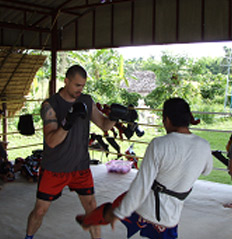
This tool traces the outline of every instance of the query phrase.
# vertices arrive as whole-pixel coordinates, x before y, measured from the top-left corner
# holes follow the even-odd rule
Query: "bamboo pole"
[[[20,146],[7,148],[9,149],[7,150],[13,150],[18,149],[31,147],[41,145],[43,145],[43,143],[39,143],[35,144],[32,144]]]
[[[94,151],[96,151],[106,153],[115,155],[120,156],[131,157],[141,159],[143,159],[143,157],[135,155],[126,154],[122,153],[119,153],[108,151],[103,150],[99,149],[94,149],[89,147],[89,150]]]
[[[0,134],[0,135],[4,135],[2,136],[7,135],[21,134],[17,131],[12,131],[14,132],[10,132],[4,133],[5,132],[1,133]],[[39,129],[35,129],[35,131],[41,131],[44,129],[42,128],[37,128]]]

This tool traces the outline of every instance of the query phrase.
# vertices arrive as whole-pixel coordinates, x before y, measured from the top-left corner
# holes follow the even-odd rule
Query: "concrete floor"
[[[197,181],[191,194],[186,200],[179,226],[179,239],[228,239],[232,238],[232,209],[224,208],[222,204],[232,202],[232,186],[202,181]],[[33,207],[35,201],[36,187],[36,183],[27,183],[24,179],[20,178],[14,182],[5,184],[3,189],[0,192],[0,239],[23,239],[25,235],[27,217]],[[76,223],[74,219],[77,214],[83,213],[80,203],[75,193],[71,192],[65,187],[62,197],[52,204],[43,222],[42,226],[36,234],[35,239],[86,239],[90,238],[89,234],[81,229]],[[107,201],[112,201],[120,194],[128,189],[130,183],[136,174],[135,169],[125,175],[112,174],[107,172],[104,165],[92,166],[95,183],[96,195],[97,203],[100,204]],[[107,239],[126,239],[126,230],[122,224],[118,222],[114,233],[109,226],[102,227],[102,238]],[[136,235],[131,239],[139,239],[140,235]]]

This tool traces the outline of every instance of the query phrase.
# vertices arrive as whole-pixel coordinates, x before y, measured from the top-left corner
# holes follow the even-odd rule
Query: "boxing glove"
[[[138,124],[134,122],[132,123],[128,123],[127,128],[122,132],[126,135],[127,139],[130,139],[134,134],[135,132],[138,137],[142,137],[144,135],[144,131],[140,130]]]
[[[134,122],[138,117],[136,110],[128,108],[133,106],[126,107],[119,104],[113,103],[110,108],[110,112],[109,117],[110,120],[115,121],[120,120],[118,119],[128,122]]]
[[[72,110],[74,114],[76,114],[77,117],[82,117],[80,118],[85,119],[87,115],[88,111],[86,104],[82,102],[78,102],[74,104],[73,104],[72,108],[74,109]]]
[[[68,112],[65,118],[62,122],[61,125],[64,130],[70,130],[73,125],[78,117],[82,117],[80,118],[85,119],[87,115],[88,111],[86,104],[82,102],[77,102],[75,103],[74,103]]]

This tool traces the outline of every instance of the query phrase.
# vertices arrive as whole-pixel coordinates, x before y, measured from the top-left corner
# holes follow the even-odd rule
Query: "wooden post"
[[[51,78],[49,86],[49,94],[51,97],[54,93],[55,95],[56,89],[56,71],[57,63],[56,65],[57,58],[57,54],[56,50],[52,50],[51,53]]]
[[[53,21],[55,20],[56,22],[55,22],[51,32],[51,79],[49,85],[49,94],[50,96],[54,94],[56,91],[56,77],[57,59],[57,53],[58,37],[57,26],[56,14],[54,14],[54,16],[52,20]]]
[[[2,127],[3,135],[3,145],[5,149],[6,151],[7,149],[7,133],[8,129],[7,124],[7,115],[8,117],[7,105],[6,103],[2,103],[3,113]]]

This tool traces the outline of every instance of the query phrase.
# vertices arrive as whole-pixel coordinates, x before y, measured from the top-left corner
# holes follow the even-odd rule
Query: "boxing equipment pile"
[[[109,145],[110,145],[116,150],[117,154],[117,159],[122,158],[121,149],[116,140],[119,133],[119,139],[123,140],[123,134],[129,140],[135,133],[138,137],[142,137],[144,135],[144,131],[140,130],[138,125],[135,121],[138,119],[138,115],[132,104],[127,107],[114,103],[110,106],[106,104],[102,105],[99,103],[95,104],[100,111],[111,120],[116,122],[115,126],[111,130],[113,137],[110,136],[108,131],[104,131],[104,136],[93,133],[90,134],[89,147],[95,149],[101,149],[105,151],[108,158],[109,152]],[[137,168],[137,157],[125,157],[129,160],[134,162],[133,167]],[[105,138],[109,144],[104,142],[103,138]],[[125,154],[130,154],[128,149]],[[94,143],[96,139],[97,143]],[[132,155],[135,155],[134,151]],[[115,131],[118,130],[118,133]]]

